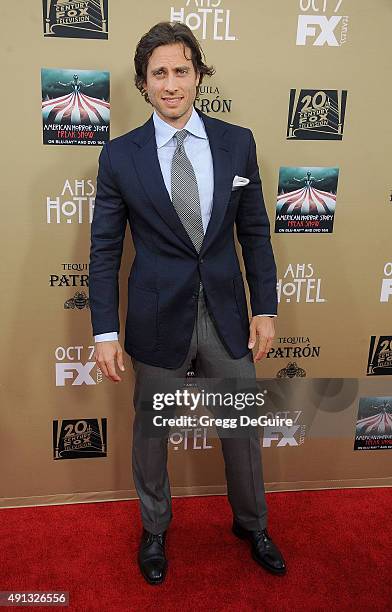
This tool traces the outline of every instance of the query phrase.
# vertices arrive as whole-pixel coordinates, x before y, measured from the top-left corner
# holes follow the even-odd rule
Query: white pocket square
[[[243,177],[236,175],[235,176],[233,180],[232,189],[233,190],[237,189],[246,185],[250,182],[248,178]]]

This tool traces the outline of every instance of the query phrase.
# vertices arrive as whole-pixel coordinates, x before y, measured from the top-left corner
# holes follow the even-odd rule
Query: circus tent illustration
[[[317,189],[307,182],[304,187],[296,190],[281,194],[277,196],[277,214],[334,214],[336,205],[336,195],[329,192]]]
[[[378,434],[380,435],[392,433],[392,405],[388,403],[381,406],[373,406],[379,411],[375,414],[358,420],[357,425],[357,432],[359,435],[374,434]]]
[[[84,124],[102,125],[109,123],[110,113],[110,103],[100,99],[86,95],[79,90],[53,99],[45,99],[42,103],[42,113],[44,122],[58,124],[67,122],[75,125]]]

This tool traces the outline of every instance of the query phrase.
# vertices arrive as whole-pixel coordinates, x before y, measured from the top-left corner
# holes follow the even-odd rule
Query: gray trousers
[[[149,531],[156,534],[166,530],[172,518],[172,509],[170,487],[167,469],[168,437],[147,437],[142,430],[141,406],[144,385],[148,386],[153,377],[184,378],[192,359],[196,359],[196,376],[207,378],[238,378],[255,379],[256,375],[251,350],[244,358],[234,359],[230,356],[219,337],[208,311],[202,287],[199,294],[197,315],[188,354],[182,366],[177,369],[160,368],[143,363],[131,357],[135,375],[135,387],[133,400],[135,411],[133,431],[132,464],[133,478],[139,498],[143,526]],[[267,512],[262,467],[260,441],[257,434],[254,430],[246,437],[220,437],[225,466],[228,499],[232,509],[233,515],[240,525],[248,529],[264,529],[267,523]]]

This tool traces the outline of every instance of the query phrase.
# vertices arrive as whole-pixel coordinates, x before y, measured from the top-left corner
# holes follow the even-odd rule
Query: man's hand
[[[106,377],[114,382],[120,382],[121,380],[117,373],[115,364],[117,360],[118,367],[121,371],[125,371],[123,360],[123,352],[121,346],[118,341],[104,341],[100,342],[96,342],[94,357],[98,366]]]
[[[267,316],[263,317],[259,316],[253,316],[250,325],[250,333],[248,345],[248,348],[252,349],[256,343],[256,336],[259,336],[259,346],[258,351],[254,359],[255,362],[260,361],[268,352],[271,348],[275,334],[274,319]]]

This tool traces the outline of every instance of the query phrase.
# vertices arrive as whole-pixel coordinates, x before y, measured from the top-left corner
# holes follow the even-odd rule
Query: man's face
[[[196,87],[199,82],[199,74],[195,71],[191,58],[191,50],[180,43],[166,45],[162,45],[154,49],[147,66],[147,80],[144,85],[151,103],[160,117],[168,123],[177,127],[186,123],[192,112],[192,108],[196,95]]]

